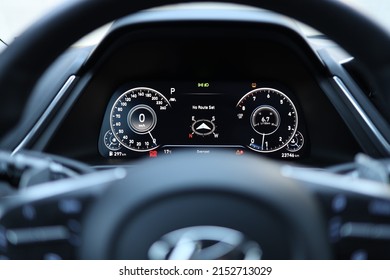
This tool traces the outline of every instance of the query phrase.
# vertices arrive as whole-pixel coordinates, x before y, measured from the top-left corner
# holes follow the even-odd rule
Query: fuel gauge
[[[107,148],[112,151],[116,151],[120,149],[121,148],[121,144],[119,142],[115,137],[111,130],[109,130],[105,133],[104,138],[104,143]]]

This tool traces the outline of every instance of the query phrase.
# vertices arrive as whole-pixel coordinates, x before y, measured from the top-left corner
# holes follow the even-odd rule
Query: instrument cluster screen
[[[240,155],[247,153],[254,153],[266,155],[274,158],[296,160],[306,157],[309,150],[309,143],[304,121],[298,101],[292,91],[282,85],[273,83],[251,82],[178,82],[174,83],[160,82],[144,82],[123,85],[113,95],[107,106],[98,142],[99,152],[103,157],[115,159],[128,159],[144,157],[156,157],[171,154],[183,149],[191,151],[197,154],[209,154],[216,150],[224,149]]]

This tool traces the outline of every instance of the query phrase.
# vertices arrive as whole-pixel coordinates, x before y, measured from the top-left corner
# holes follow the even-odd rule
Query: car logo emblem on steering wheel
[[[157,260],[203,260],[207,259],[212,260],[235,259],[252,260],[260,260],[262,256],[262,251],[257,242],[247,239],[245,235],[239,231],[223,227],[211,226],[195,226],[176,230],[166,234],[157,241],[153,243],[149,250],[148,255],[150,259]]]

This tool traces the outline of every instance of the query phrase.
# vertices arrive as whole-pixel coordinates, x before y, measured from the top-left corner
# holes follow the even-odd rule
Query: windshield
[[[0,0],[0,50],[5,47],[5,44],[9,44],[27,28],[33,22],[46,13],[64,3],[69,3],[69,0]],[[374,19],[384,26],[390,31],[390,18],[388,12],[390,9],[390,0],[340,0],[356,8]],[[91,38],[96,39],[103,33],[102,32],[98,32]],[[196,4],[197,8],[204,6],[205,4]],[[217,7],[221,7],[221,4],[211,4]],[[210,9],[210,3],[206,6]],[[231,4],[227,7],[231,8]],[[72,0],[75,1],[82,1],[80,0]],[[236,5],[235,8],[239,8]]]

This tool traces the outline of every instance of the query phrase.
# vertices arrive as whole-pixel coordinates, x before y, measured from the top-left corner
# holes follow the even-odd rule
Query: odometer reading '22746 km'
[[[158,115],[156,112],[166,111],[170,106],[169,101],[160,93],[156,90],[144,87],[140,87],[129,90],[120,95],[116,100],[112,108],[110,116],[110,125],[116,139],[125,147],[133,151],[143,152],[152,150],[158,147],[158,140],[154,136],[153,131],[156,127],[158,122]]]
[[[248,127],[247,131],[251,131],[248,138],[244,140],[249,148],[257,152],[267,153],[279,150],[286,146],[292,139],[297,131],[298,123],[298,117],[296,108],[290,98],[282,92],[278,90],[270,88],[260,88],[251,91],[244,95],[238,103],[237,108],[238,111],[237,116],[243,127]]]

